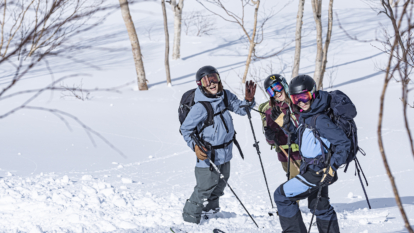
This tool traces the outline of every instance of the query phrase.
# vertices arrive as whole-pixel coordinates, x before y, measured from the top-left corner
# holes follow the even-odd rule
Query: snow
[[[131,7],[140,41],[150,91],[138,91],[136,83],[123,89],[121,94],[109,92],[93,92],[91,100],[61,99],[59,93],[41,95],[34,101],[34,105],[60,109],[74,114],[87,125],[101,134],[126,156],[121,155],[99,139],[94,137],[96,148],[76,121],[69,120],[71,132],[60,119],[45,112],[22,110],[0,121],[1,156],[0,161],[0,232],[169,232],[170,226],[189,232],[211,232],[215,227],[227,232],[282,232],[278,217],[269,217],[267,213],[271,208],[256,150],[252,146],[253,138],[247,118],[232,114],[238,138],[245,156],[243,161],[236,150],[231,165],[230,184],[260,227],[256,228],[235,197],[227,187],[220,202],[222,211],[213,218],[196,225],[183,222],[181,214],[184,203],[195,187],[194,169],[195,157],[178,132],[177,110],[181,96],[185,91],[195,87],[194,76],[198,68],[204,65],[216,65],[227,88],[231,88],[240,95],[238,90],[240,81],[237,75],[243,72],[248,47],[238,26],[218,19],[217,30],[210,36],[199,37],[182,34],[181,60],[170,59],[172,86],[166,84],[164,65],[164,39],[161,10],[158,2],[143,2]],[[373,209],[367,209],[365,197],[352,164],[346,174],[340,169],[338,182],[330,187],[330,200],[338,215],[341,232],[406,232],[378,148],[376,128],[380,93],[384,76],[377,67],[385,63],[387,56],[368,43],[360,43],[349,39],[334,20],[333,36],[330,47],[327,74],[333,71],[333,89],[341,89],[353,100],[359,112],[356,118],[360,146],[368,153],[366,157],[358,155],[369,183],[366,189]],[[120,13],[109,16],[107,21],[91,34],[115,28],[117,33],[113,40],[105,41],[99,46],[117,48],[117,52],[89,48],[77,55],[100,69],[57,58],[50,62],[56,78],[76,72],[88,73],[91,77],[83,77],[84,86],[90,88],[115,86],[137,80],[128,37]],[[392,81],[387,92],[383,130],[386,151],[409,221],[414,225],[413,162],[401,113],[400,84]],[[336,1],[334,6],[342,25],[350,34],[362,39],[374,39],[379,23],[390,26],[385,17],[376,13],[360,0]],[[293,2],[271,19],[264,32],[265,40],[257,48],[256,53],[266,55],[278,50],[294,36],[297,4]],[[265,142],[259,115],[253,112],[253,122],[271,192],[287,179],[275,154]],[[315,32],[310,2],[306,0],[302,57],[300,73],[313,75],[315,55]],[[279,57],[254,62],[253,67],[264,67],[272,63],[274,72],[281,72],[289,81],[295,44],[290,44]],[[51,77],[46,68],[41,65],[19,85],[18,90],[40,87],[50,83]],[[24,97],[18,97],[1,103],[1,112],[13,108],[22,101]],[[301,201],[300,206],[305,224],[309,225],[311,214],[307,208],[307,201]],[[187,1],[183,11],[204,10],[196,1]],[[167,7],[171,43],[173,30],[172,13]],[[266,98],[259,89],[256,94],[257,102],[264,102]],[[408,109],[410,128],[414,123],[413,109]],[[150,40],[144,28],[154,25]],[[80,77],[67,80],[69,85],[79,83]],[[278,3],[263,0],[263,6],[270,7]],[[329,75],[325,75],[325,86],[329,87]],[[252,17],[246,17],[246,24],[252,25]],[[276,7],[292,1],[285,0]],[[325,28],[327,14],[323,14]],[[316,227],[312,227],[312,232],[317,232]],[[2,88],[6,80],[1,80]]]

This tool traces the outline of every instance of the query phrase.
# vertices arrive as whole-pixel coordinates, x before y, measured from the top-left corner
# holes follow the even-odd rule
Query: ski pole
[[[265,172],[262,161],[261,157],[261,153],[259,147],[259,143],[256,139],[256,138],[252,122],[251,118],[251,114],[249,110],[250,105],[244,105],[239,107],[244,107],[248,117],[253,135],[254,139],[254,142],[253,147],[255,147],[258,155],[259,157],[260,162],[266,185],[269,196],[272,209],[274,209],[273,203],[270,192]],[[269,212],[268,211],[269,216],[273,216],[273,213]]]
[[[293,162],[295,166],[298,170],[299,171],[300,170],[300,166],[298,165],[296,161],[291,158],[291,162]],[[288,158],[288,154],[281,145],[280,147],[279,145],[279,147],[283,153],[286,157],[287,158]]]
[[[288,136],[288,164],[287,179],[289,182],[290,176],[290,168],[291,152],[291,134],[289,131]]]
[[[220,177],[226,184],[235,196],[242,206],[252,220],[259,229],[259,227],[258,225],[248,211],[239,198],[231,187],[228,183],[224,178],[224,176],[213,162],[210,159],[210,163],[216,171],[220,176]],[[194,134],[192,134],[190,135],[199,148],[206,154],[208,153],[203,149],[206,148],[198,139]]]

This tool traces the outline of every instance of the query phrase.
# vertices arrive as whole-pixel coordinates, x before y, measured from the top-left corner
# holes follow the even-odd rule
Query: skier
[[[182,134],[189,147],[195,152],[197,161],[195,169],[196,185],[191,196],[186,202],[182,214],[184,221],[199,224],[202,216],[207,217],[220,211],[219,197],[223,195],[223,191],[226,185],[224,181],[220,179],[219,174],[210,167],[211,159],[217,166],[227,182],[230,175],[230,162],[232,155],[233,142],[235,142],[235,133],[231,115],[228,110],[240,115],[246,115],[246,108],[242,105],[248,105],[249,112],[255,104],[254,97],[256,89],[256,85],[251,81],[246,83],[245,100],[241,101],[233,94],[229,90],[224,90],[220,78],[218,71],[212,66],[204,66],[197,71],[196,76],[196,82],[199,87],[195,90],[194,105],[186,117],[180,128]],[[209,113],[203,102],[210,103],[214,112],[213,124],[207,127],[203,127]],[[211,148],[202,148],[208,153],[206,154],[196,145],[191,136],[195,132],[204,145],[211,145]],[[235,143],[237,147],[239,143]]]
[[[286,155],[278,146],[282,146],[282,149],[286,152],[288,151],[287,142],[287,137],[281,128],[283,125],[282,123],[284,118],[291,121],[295,127],[299,127],[298,122],[299,114],[290,114],[293,113],[291,106],[291,102],[289,98],[288,85],[284,77],[278,74],[272,74],[265,79],[264,83],[264,87],[267,93],[270,97],[269,104],[270,107],[265,111],[265,123],[264,131],[267,142],[272,145],[276,146],[276,150],[278,155],[278,160],[280,161],[285,172],[288,172],[288,159]],[[291,147],[292,149],[291,157],[295,162],[290,163],[290,179],[299,174],[299,167],[301,163],[301,158],[298,149],[297,144],[292,143]]]
[[[346,163],[347,156],[351,146],[351,143],[341,128],[334,124],[329,117],[324,113],[329,108],[330,98],[329,94],[324,91],[316,91],[316,85],[313,79],[307,75],[300,75],[291,80],[289,87],[289,91],[295,112],[298,112],[300,116],[299,121],[301,126],[297,129],[288,122],[283,121],[284,128],[291,132],[295,132],[302,157],[302,163],[299,175],[283,184],[278,187],[274,194],[274,199],[278,208],[280,221],[283,231],[287,233],[292,232],[307,233],[306,228],[296,201],[303,199],[308,198],[308,207],[313,213],[316,203],[318,203],[315,212],[317,225],[319,232],[328,233],[335,233],[339,232],[339,227],[336,213],[329,201],[328,186],[338,180],[337,170],[340,166]],[[321,186],[321,198],[317,201],[318,190]],[[332,151],[330,160],[326,159]],[[313,129],[308,128],[309,125],[314,125]]]

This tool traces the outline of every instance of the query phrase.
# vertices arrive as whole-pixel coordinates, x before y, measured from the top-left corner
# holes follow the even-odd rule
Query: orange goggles
[[[298,94],[290,95],[292,102],[297,105],[300,102],[306,103],[310,101],[312,99],[312,95],[310,91],[308,91]]]
[[[219,83],[221,80],[218,74],[214,73],[215,74],[210,74],[205,76],[199,81],[197,83],[198,85],[202,85],[204,87],[208,87],[212,84],[210,83]]]

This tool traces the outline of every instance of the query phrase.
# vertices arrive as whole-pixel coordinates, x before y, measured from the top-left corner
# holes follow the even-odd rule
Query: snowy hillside
[[[221,204],[222,210],[216,218],[204,221],[199,225],[184,223],[181,216],[184,203],[191,193],[195,184],[194,169],[196,157],[180,135],[177,111],[181,95],[195,86],[195,73],[202,65],[216,66],[225,82],[224,87],[239,94],[240,80],[238,75],[243,73],[248,46],[238,25],[216,18],[216,29],[208,36],[182,35],[181,60],[171,60],[172,88],[166,85],[164,65],[164,37],[161,6],[158,2],[143,2],[131,7],[141,46],[150,91],[137,91],[136,84],[123,88],[122,93],[92,92],[89,100],[82,101],[72,98],[62,98],[60,92],[42,94],[31,105],[59,109],[75,115],[84,123],[98,132],[122,152],[124,157],[95,136],[96,148],[80,125],[68,118],[72,131],[59,118],[47,112],[28,110],[21,110],[0,121],[0,232],[169,232],[171,226],[189,232],[211,232],[216,228],[229,232],[282,232],[278,217],[269,217],[267,213],[271,207],[256,150],[252,147],[253,138],[247,117],[232,114],[238,138],[245,156],[243,161],[236,150],[231,163],[230,184],[261,228],[257,229],[231,192],[226,188]],[[376,42],[364,43],[351,40],[339,27],[335,16],[324,86],[329,88],[331,75],[334,89],[340,89],[353,100],[358,110],[357,120],[359,144],[367,153],[366,157],[358,156],[370,184],[366,189],[373,209],[368,209],[362,189],[352,163],[348,172],[339,171],[339,181],[330,187],[331,202],[338,215],[341,232],[406,232],[378,149],[377,130],[379,99],[384,77],[378,68],[385,65],[387,56],[373,46]],[[82,39],[114,31],[113,37],[107,38],[73,56],[86,61],[89,65],[58,58],[49,62],[56,78],[76,73],[86,74],[64,81],[69,86],[83,82],[84,88],[111,87],[137,80],[128,37],[120,12],[115,12],[104,23]],[[393,82],[388,88],[383,129],[386,153],[410,222],[414,224],[413,158],[407,144],[408,140],[403,121],[400,97],[400,84]],[[274,73],[282,73],[289,81],[292,67],[297,7],[296,1],[266,1],[262,3],[263,8],[287,6],[268,22],[264,32],[264,40],[255,51],[261,55],[269,55],[287,45],[286,49],[277,57],[254,62],[253,67],[265,67],[272,63]],[[389,26],[388,20],[358,0],[336,1],[334,7],[342,26],[353,36],[367,40],[375,38],[379,23]],[[259,141],[271,193],[287,179],[275,152],[270,150],[262,133],[260,115],[252,113],[256,135]],[[310,1],[306,1],[303,30],[301,65],[300,73],[313,75],[316,44],[315,26]],[[52,77],[43,63],[27,76],[18,89],[37,88],[49,84]],[[13,108],[26,98],[22,96],[0,102],[0,113]],[[307,227],[311,217],[306,201],[300,201],[300,207]],[[184,12],[204,9],[195,1],[186,1]],[[168,9],[170,37],[172,45],[173,13]],[[264,94],[258,90],[255,97],[258,104],[267,100]],[[408,113],[412,131],[414,123],[414,110],[409,108]],[[8,77],[0,77],[0,89],[9,81]],[[325,28],[327,15],[324,10],[323,19]],[[245,18],[251,25],[253,16]],[[153,27],[150,37],[147,32],[149,27]],[[318,232],[314,226],[311,232]]]

